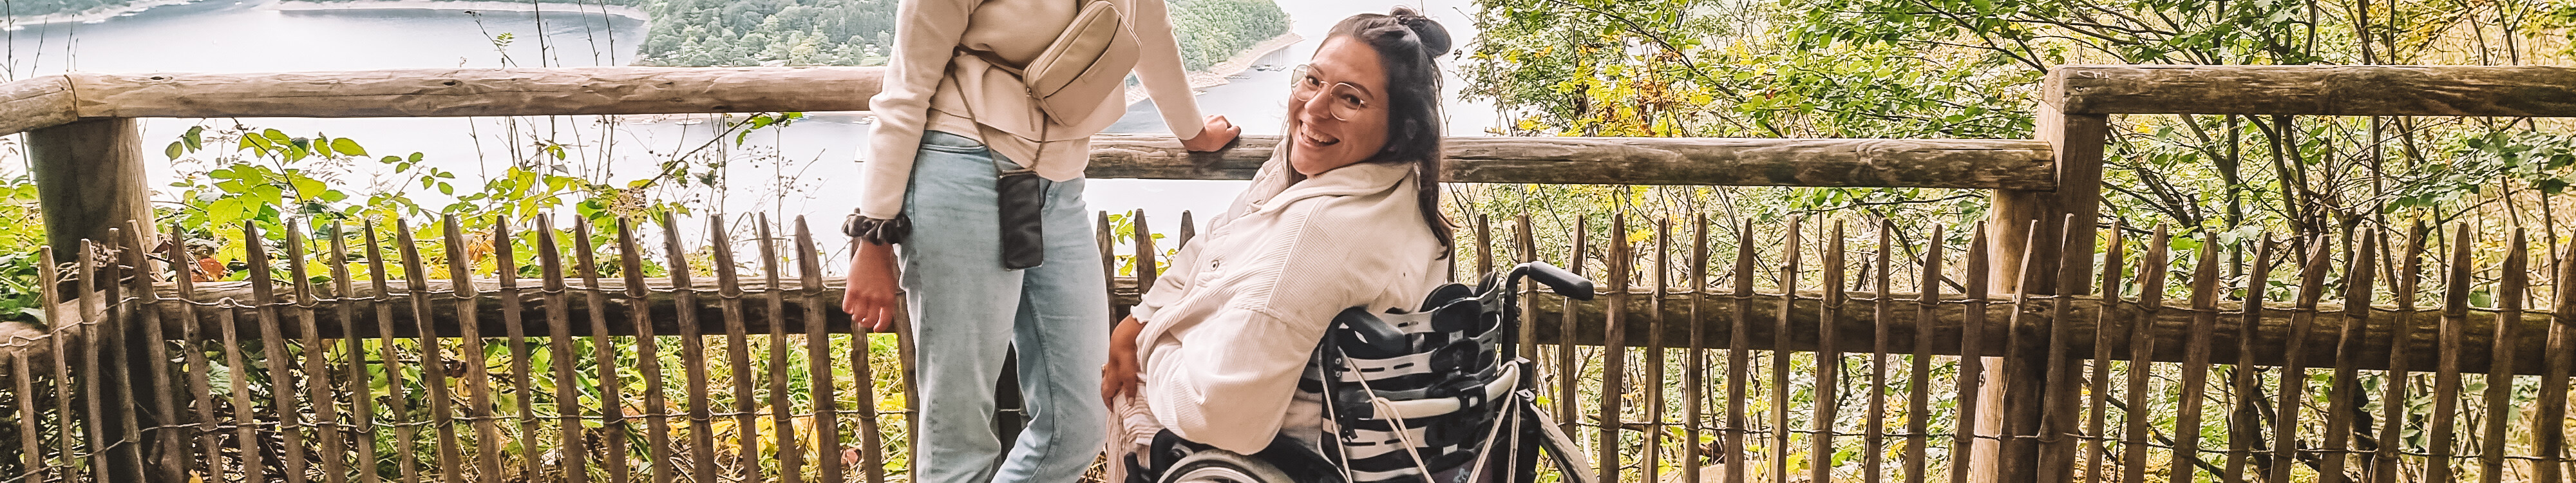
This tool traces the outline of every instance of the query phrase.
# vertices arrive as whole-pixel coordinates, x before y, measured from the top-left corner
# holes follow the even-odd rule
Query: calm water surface
[[[203,0],[193,3],[161,7],[93,23],[20,24],[5,32],[6,54],[0,64],[12,78],[66,72],[245,72],[621,65],[632,63],[646,27],[641,20],[597,14],[416,10],[280,11],[260,8],[274,0]],[[420,152],[436,166],[459,173],[470,184],[522,161],[545,165],[533,145],[547,138],[574,146],[562,169],[620,183],[654,174],[656,164],[681,152],[728,158],[721,197],[704,202],[721,212],[808,215],[827,233],[857,202],[851,194],[870,118],[861,113],[819,113],[805,122],[752,135],[741,145],[715,138],[719,123],[674,119],[575,117],[536,118],[252,119],[144,119],[145,150],[162,162],[161,148],[191,126],[275,128],[301,137],[319,133],[356,139],[377,155]],[[1303,62],[1333,21],[1356,12],[1384,12],[1388,1],[1302,0],[1282,3],[1296,22],[1291,29],[1308,39],[1199,97],[1204,112],[1229,116],[1250,134],[1278,134],[1285,109],[1286,67]],[[1220,210],[1245,183],[1234,181],[1119,180],[1094,180],[1085,199],[1096,210],[1147,209],[1159,231],[1173,230],[1179,212],[1189,209],[1203,218]],[[1422,4],[1463,42],[1474,34],[1466,0],[1436,0]],[[1451,135],[1478,135],[1495,123],[1491,107],[1458,103],[1453,94]],[[1136,105],[1112,131],[1168,133],[1148,102]],[[389,170],[362,162],[342,182],[390,184]],[[176,181],[176,165],[160,162],[153,165],[154,187]],[[1445,87],[1454,94],[1461,84],[1452,78]]]

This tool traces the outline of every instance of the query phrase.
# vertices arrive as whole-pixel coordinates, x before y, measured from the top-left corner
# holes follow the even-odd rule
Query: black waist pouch
[[[1034,170],[1012,165],[1008,160],[996,159],[996,166],[999,171],[996,183],[999,213],[1000,254],[1003,268],[1014,270],[1036,267],[1044,263],[1044,237],[1041,215],[1044,205],[1044,193],[1049,181],[1037,175]]]

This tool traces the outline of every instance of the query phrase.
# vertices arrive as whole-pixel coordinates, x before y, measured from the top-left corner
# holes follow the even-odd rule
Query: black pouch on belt
[[[996,184],[998,199],[1001,264],[1007,269],[1014,270],[1036,267],[1044,263],[1044,237],[1041,215],[1044,205],[1044,192],[1049,182],[1031,169],[1020,167],[1007,160],[996,159],[998,174]]]

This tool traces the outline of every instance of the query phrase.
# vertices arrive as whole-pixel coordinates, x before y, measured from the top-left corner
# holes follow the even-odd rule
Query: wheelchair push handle
[[[1554,293],[1578,300],[1591,300],[1594,296],[1594,285],[1592,281],[1545,262],[1531,261],[1520,265],[1514,268],[1511,274],[1512,278],[1526,276],[1539,283],[1548,286]]]

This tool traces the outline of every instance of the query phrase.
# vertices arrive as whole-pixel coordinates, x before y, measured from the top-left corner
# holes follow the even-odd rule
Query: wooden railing
[[[880,67],[726,68],[593,67],[528,69],[443,69],[247,74],[68,74],[0,84],[0,134],[28,132],[30,153],[56,250],[68,251],[79,238],[99,239],[129,219],[149,219],[142,144],[132,118],[298,117],[313,118],[585,115],[818,111],[864,111],[880,85]],[[2057,186],[2046,144],[2022,140],[1481,138],[1454,138],[1448,180],[1463,182],[1871,186],[2052,190]],[[1098,141],[1089,174],[1097,178],[1248,179],[1277,138],[1249,136],[1240,147],[1221,155],[1190,157],[1166,136],[1106,136]]]
[[[2348,240],[2349,251],[2289,254],[2257,244],[2244,278],[2218,277],[2218,243],[2184,254],[2157,237],[2096,250],[2096,219],[2108,115],[2142,113],[2576,116],[2570,69],[2347,66],[2064,66],[2048,75],[2037,140],[1452,138],[1450,182],[1942,187],[1996,189],[1995,210],[1976,242],[1901,261],[1881,250],[1844,250],[1848,233],[1790,229],[1804,240],[1733,240],[1687,220],[1679,238],[1578,240],[1565,264],[1608,282],[1598,304],[1537,298],[1525,328],[1557,418],[1594,447],[1602,481],[1712,480],[2100,481],[2264,475],[2264,481],[2564,481],[2569,312],[2532,310],[2526,299],[2533,261],[2518,234],[2494,283],[2472,283],[2465,233],[2399,233]],[[849,335],[809,246],[780,250],[787,235],[753,235],[763,264],[796,259],[800,270],[764,266],[756,281],[738,273],[730,237],[712,230],[715,280],[644,280],[633,262],[661,250],[665,266],[687,267],[681,228],[663,227],[664,247],[590,247],[585,235],[525,258],[551,268],[535,280],[420,265],[422,245],[389,232],[287,244],[288,280],[270,280],[260,248],[247,286],[154,286],[142,253],[83,245],[147,246],[138,117],[405,117],[863,110],[879,74],[868,68],[579,68],[264,74],[63,75],[0,85],[0,133],[25,132],[54,247],[75,269],[47,273],[51,326],[0,325],[1,446],[22,449],[0,466],[1,481],[185,479],[318,481],[686,478],[885,479],[912,453],[889,449],[914,434],[882,419],[907,417],[872,389],[907,388],[905,337]],[[1223,155],[1186,155],[1166,136],[1102,136],[1095,145],[1092,177],[1246,179],[1276,138],[1254,138]],[[370,267],[313,288],[302,251],[364,242]],[[1479,269],[1537,254],[1526,222],[1502,241],[1480,220],[1471,245]],[[2273,272],[2297,272],[2295,297],[2266,300]],[[471,251],[451,228],[437,256]],[[859,444],[855,464],[831,464],[844,441]],[[1112,293],[1153,283],[1151,263]],[[2198,264],[2187,277],[2156,268],[2183,258]],[[637,352],[682,352],[679,369]],[[2467,305],[2475,290],[2496,294],[2492,309]],[[746,350],[757,345],[772,358],[755,371]],[[1154,259],[1153,240],[1138,239],[1136,258]],[[2063,254],[2099,254],[2104,260],[2060,262]],[[775,451],[738,435],[767,434]],[[2443,266],[2427,284],[2422,259]],[[2332,373],[2311,392],[2300,382]]]

